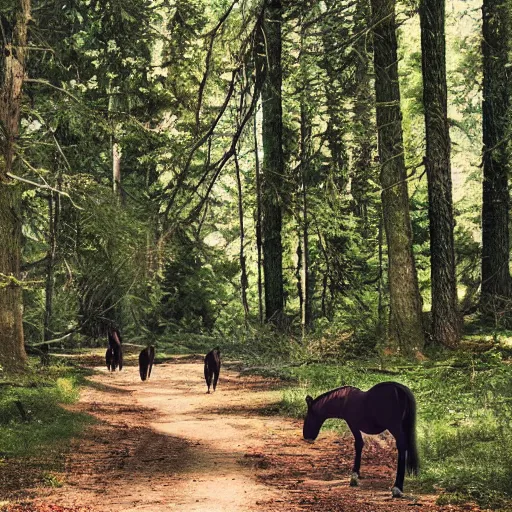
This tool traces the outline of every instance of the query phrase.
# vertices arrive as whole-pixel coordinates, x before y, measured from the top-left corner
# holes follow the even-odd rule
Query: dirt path
[[[330,433],[323,433],[319,442],[311,447],[301,441],[301,422],[261,414],[263,409],[280,399],[280,390],[272,390],[269,382],[259,378],[242,378],[223,369],[217,393],[206,395],[201,363],[182,364],[163,364],[156,367],[150,382],[141,383],[135,366],[112,375],[101,369],[89,381],[76,408],[94,415],[100,421],[87,430],[82,439],[76,441],[66,463],[65,485],[60,488],[40,491],[36,503],[53,503],[72,508],[79,507],[96,512],[109,511],[139,512],[184,511],[190,512],[283,511],[311,510],[357,512],[411,510],[411,505],[420,505],[422,510],[444,510],[433,505],[433,497],[424,496],[419,500],[391,500],[389,490],[394,474],[395,454],[386,437],[368,439],[363,458],[364,479],[358,489],[349,488],[347,484],[353,454],[351,439],[341,440]],[[451,506],[449,510],[462,510]]]
[[[282,494],[255,479],[253,465],[244,463],[251,460],[251,454],[263,448],[266,437],[279,421],[271,418],[258,418],[251,414],[239,412],[245,405],[246,396],[250,394],[252,407],[260,407],[278,398],[280,392],[259,389],[258,384],[251,384],[224,371],[216,393],[206,395],[201,363],[184,364],[165,364],[155,367],[151,380],[143,383],[139,380],[137,367],[126,367],[121,373],[109,374],[102,368],[97,368],[98,374],[88,380],[90,384],[82,392],[78,409],[92,414],[101,421],[89,430],[73,449],[66,466],[66,484],[43,498],[63,506],[88,506],[95,511],[145,511],[158,512],[166,510],[199,511],[243,511],[261,507],[265,510],[278,510]]]

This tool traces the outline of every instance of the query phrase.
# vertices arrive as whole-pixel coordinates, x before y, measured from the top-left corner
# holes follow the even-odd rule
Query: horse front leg
[[[395,499],[403,496],[403,488],[405,472],[406,460],[406,452],[407,444],[404,432],[400,432],[396,437],[396,444],[398,452],[397,469],[396,477],[395,482],[392,489],[392,495]]]
[[[356,429],[349,426],[350,429],[354,437],[355,457],[350,482],[350,486],[358,486],[358,481],[360,474],[360,470],[362,450],[364,446],[364,442],[360,431]]]

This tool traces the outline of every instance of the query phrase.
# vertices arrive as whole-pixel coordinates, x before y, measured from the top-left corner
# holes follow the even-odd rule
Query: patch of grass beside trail
[[[418,412],[417,430],[421,464],[419,477],[409,480],[407,486],[421,491],[443,490],[439,505],[474,500],[483,506],[512,511],[512,365],[502,360],[501,352],[492,350],[480,355],[462,354],[454,356],[449,360],[391,367],[391,373],[384,373],[373,363],[315,364],[284,368],[280,371],[285,379],[293,379],[297,384],[284,391],[279,412],[302,418],[306,410],[305,397],[307,393],[315,397],[328,390],[345,385],[352,385],[366,390],[378,382],[394,380],[410,387],[416,397]],[[330,420],[325,427],[346,430],[345,422]]]
[[[32,368],[27,373],[16,375],[6,375],[0,372],[0,464],[4,467],[12,461],[18,461],[28,458],[35,460],[55,461],[59,462],[61,453],[66,449],[71,438],[78,435],[92,420],[89,416],[67,410],[64,405],[74,403],[79,398],[79,384],[84,376],[78,369],[67,366],[56,365],[45,368]],[[51,481],[51,476],[46,475]]]

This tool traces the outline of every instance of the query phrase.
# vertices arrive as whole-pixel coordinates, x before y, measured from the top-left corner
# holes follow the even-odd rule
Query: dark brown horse
[[[140,352],[139,357],[139,369],[141,380],[144,381],[150,378],[152,367],[154,362],[155,350],[154,346],[149,346]]]
[[[122,370],[123,364],[122,342],[121,337],[117,329],[113,328],[108,330],[108,347],[105,354],[106,364],[109,371],[115,371],[118,366],[120,371]]]
[[[210,393],[210,387],[212,383],[212,377],[213,379],[213,390],[215,391],[219,376],[220,372],[221,363],[220,356],[220,349],[217,348],[212,350],[205,356],[204,363],[204,374],[206,382],[208,389],[207,393]]]
[[[310,396],[306,397],[308,409],[303,428],[303,435],[304,439],[311,442],[316,439],[325,420],[329,418],[338,418],[346,421],[355,439],[355,457],[350,485],[358,485],[362,451],[364,444],[361,432],[368,434],[378,434],[387,430],[395,437],[398,454],[398,460],[396,478],[392,490],[393,497],[401,497],[403,493],[403,486],[406,466],[409,474],[417,474],[419,465],[415,436],[416,406],[414,397],[410,389],[403,385],[395,382],[384,382],[374,386],[366,392],[354,387],[346,386],[327,392],[314,399]]]

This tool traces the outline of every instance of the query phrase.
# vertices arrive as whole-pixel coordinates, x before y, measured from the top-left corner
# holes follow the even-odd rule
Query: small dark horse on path
[[[154,346],[149,346],[140,352],[139,357],[139,369],[141,380],[144,381],[150,378],[152,367],[154,362],[155,350]]]
[[[323,424],[328,418],[338,418],[346,421],[355,439],[355,457],[350,485],[357,487],[361,461],[361,455],[364,444],[361,432],[368,434],[378,434],[387,430],[395,437],[398,454],[398,459],[396,479],[392,489],[392,497],[403,497],[403,486],[406,466],[409,474],[417,474],[419,465],[416,443],[415,429],[416,419],[416,406],[414,397],[410,389],[403,385],[395,382],[384,382],[376,385],[366,392],[351,386],[346,386],[327,392],[314,399],[310,396],[305,397],[308,409],[303,428],[303,435],[304,439],[311,442],[316,439]]]
[[[212,350],[205,356],[204,363],[204,374],[206,382],[208,389],[207,393],[210,393],[210,387],[212,383],[212,376],[213,378],[213,390],[215,391],[219,376],[221,363],[220,356],[220,349],[217,348]]]
[[[119,332],[115,329],[109,329],[108,334],[108,347],[105,354],[106,364],[109,371],[115,371],[118,366],[120,371],[122,370],[123,364],[122,341]]]

